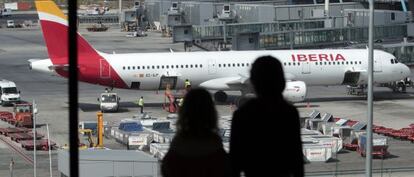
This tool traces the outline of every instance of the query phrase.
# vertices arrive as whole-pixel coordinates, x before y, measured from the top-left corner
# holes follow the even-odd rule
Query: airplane
[[[78,33],[78,56],[79,80],[86,83],[97,84],[114,88],[142,90],[165,90],[168,84],[171,89],[183,89],[185,80],[189,79],[194,86],[216,91],[214,95],[215,100],[223,102],[227,100],[227,94],[223,91],[241,91],[243,95],[253,93],[249,81],[249,70],[255,59],[261,56],[270,55],[278,59],[282,63],[287,83],[283,94],[286,99],[292,102],[300,102],[306,99],[307,86],[324,85],[357,85],[366,84],[368,79],[368,49],[332,49],[310,50],[278,50],[244,51],[194,52],[145,53],[111,54],[101,52],[95,49]],[[67,18],[52,0],[40,0],[35,1],[48,53],[50,59],[29,59],[29,69],[46,72],[54,72],[63,77],[68,77],[68,41],[67,37],[68,25]],[[399,62],[392,54],[379,50],[374,50],[374,83],[387,83],[401,80],[410,75],[410,69],[405,65]]]

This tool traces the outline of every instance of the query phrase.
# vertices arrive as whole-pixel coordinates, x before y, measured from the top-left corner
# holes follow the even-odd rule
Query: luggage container
[[[154,157],[160,159],[158,160],[162,160],[167,152],[168,152],[168,150],[170,146],[170,144],[168,143],[151,143],[150,146],[150,152]]]
[[[311,162],[328,162],[332,157],[332,148],[326,145],[317,144],[309,143],[310,144],[307,143],[303,144],[303,153],[306,161]]]
[[[304,128],[302,128],[301,131],[301,135],[304,136],[317,135],[321,135],[321,133],[319,131],[306,129]]]
[[[316,110],[313,110],[309,115],[309,119],[320,119],[321,118],[321,114],[320,111]]]
[[[318,144],[320,144],[328,146],[332,148],[332,152],[335,153],[336,153],[342,150],[343,146],[343,142],[340,138],[324,135],[314,135],[316,136],[311,136],[309,137],[313,138],[318,141]]]
[[[324,122],[323,120],[319,119],[310,119],[309,122],[309,126],[311,130],[318,130],[319,124]]]
[[[141,146],[148,145],[149,141],[152,141],[150,136],[145,134],[149,134],[148,132],[144,132],[143,126],[139,120],[129,119],[123,119],[117,128],[116,126],[111,127],[111,136],[118,142],[123,144],[127,146],[127,149],[143,148],[139,146]]]
[[[389,155],[388,148],[388,142],[387,137],[386,137],[379,135],[373,134],[373,146],[372,153],[373,157],[377,157],[384,158]],[[366,146],[367,138],[366,134],[361,134],[359,137],[358,141],[358,145],[357,152],[363,157],[367,156],[366,155]]]
[[[337,125],[333,122],[323,122],[325,123],[320,123],[319,126],[318,131],[322,132],[322,134],[326,135],[333,136],[333,127],[334,127]]]
[[[326,122],[334,122],[333,114],[332,116],[330,113],[326,113],[322,116],[321,120],[325,121]]]

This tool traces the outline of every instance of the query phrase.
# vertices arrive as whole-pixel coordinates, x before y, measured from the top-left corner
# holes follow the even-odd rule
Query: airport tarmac
[[[51,139],[61,145],[68,144],[68,105],[67,80],[61,77],[29,70],[27,60],[48,58],[40,28],[31,29],[0,29],[0,78],[11,80],[16,83],[24,100],[30,102],[35,99],[38,107],[37,124],[50,124]],[[307,103],[296,104],[302,116],[306,116],[314,109],[330,113],[337,117],[363,121],[366,120],[367,106],[363,96],[346,95],[346,86],[332,86],[328,87],[308,87],[309,108]],[[170,48],[176,51],[183,51],[183,44],[179,43],[173,44],[170,38],[163,38],[160,33],[148,32],[149,37],[137,38],[126,38],[124,33],[115,28],[110,28],[109,32],[97,33],[88,32],[84,29],[80,30],[84,37],[98,50],[109,53],[146,52],[169,52]],[[414,89],[409,88],[405,94],[399,93],[392,93],[390,89],[384,88],[375,88],[374,119],[375,124],[396,128],[405,127],[414,122],[412,116],[414,116],[414,104],[413,99]],[[163,92],[126,90],[115,89],[121,98],[121,110],[117,113],[104,113],[104,121],[118,121],[124,118],[129,118],[138,113],[138,108],[134,103],[140,96],[144,97],[146,103],[145,112],[149,112],[152,116],[162,118],[169,114],[161,108],[164,98]],[[360,170],[364,168],[365,160],[354,152],[338,153],[338,159],[328,163],[312,163],[305,166],[308,174],[317,176],[333,174],[332,170]],[[414,168],[414,152],[412,152],[414,145],[405,141],[391,140],[389,150],[393,156],[384,160],[374,159],[374,168],[386,168],[409,167]],[[97,97],[105,88],[101,86],[79,83],[79,121],[90,120],[96,120],[96,112],[99,111]],[[32,176],[30,166],[18,156],[13,154],[6,146],[0,143],[0,159],[15,158],[15,171],[23,176]],[[216,106],[220,115],[225,116],[231,115],[234,108],[228,104],[221,104]],[[8,166],[8,161],[0,160],[0,177],[9,175]],[[48,175],[47,165],[47,155],[43,155],[37,159],[46,164],[40,165],[43,176]],[[240,94],[239,92],[229,92],[231,99]],[[267,120],[254,120],[258,126]],[[54,176],[58,176],[56,162],[54,168]],[[1,108],[0,109],[12,111],[12,107]],[[39,130],[44,131],[43,125]]]

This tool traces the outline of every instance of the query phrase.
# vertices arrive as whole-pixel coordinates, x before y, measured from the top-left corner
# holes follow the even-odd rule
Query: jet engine
[[[304,101],[306,97],[307,92],[307,88],[305,83],[302,81],[287,81],[286,84],[285,90],[283,91],[283,95],[287,101],[294,102],[292,103]]]
[[[29,62],[29,69],[32,70],[43,72],[50,73],[54,71],[52,68],[53,65],[50,59],[30,59]]]

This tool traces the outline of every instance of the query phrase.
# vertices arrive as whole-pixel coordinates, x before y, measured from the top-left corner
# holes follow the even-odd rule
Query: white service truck
[[[99,96],[101,97],[97,99],[100,103],[100,110],[103,112],[117,112],[119,108],[119,103],[120,99],[117,95],[116,93],[110,92],[105,92],[107,93],[103,93]]]
[[[11,16],[11,12],[12,10],[8,8],[2,8],[4,9],[0,9],[0,17],[6,17]]]
[[[18,91],[15,83],[14,82],[2,79],[1,81],[0,79],[0,103],[2,106],[9,105],[15,103],[20,103],[21,100],[20,95],[20,91]]]

